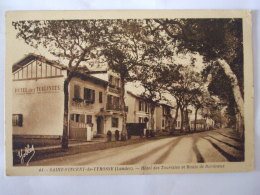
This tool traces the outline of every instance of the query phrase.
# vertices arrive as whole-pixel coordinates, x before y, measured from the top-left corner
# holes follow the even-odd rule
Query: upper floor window
[[[89,103],[94,103],[95,101],[95,90],[94,90],[88,88],[84,88],[84,100],[88,102]]]
[[[74,98],[80,98],[80,86],[78,85],[74,85]]]
[[[148,109],[148,104],[147,103],[140,100],[139,101],[139,111],[142,111],[149,112]]]
[[[168,107],[163,107],[163,115],[169,115],[170,113],[170,108]]]
[[[120,108],[120,98],[116,96],[110,95],[108,95],[107,98],[107,109],[110,110],[120,110],[121,106]]]
[[[116,76],[109,75],[109,84],[111,87],[115,87],[119,88],[120,86],[120,79],[115,77]]]

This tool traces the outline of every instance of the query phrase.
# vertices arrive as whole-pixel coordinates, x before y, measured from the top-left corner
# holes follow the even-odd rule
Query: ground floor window
[[[21,114],[13,114],[12,117],[12,122],[13,126],[21,126],[19,127],[23,126],[23,115]]]
[[[80,114],[79,117],[79,122],[81,123],[85,123],[85,115],[84,114]]]
[[[119,125],[119,119],[117,118],[112,118],[112,127],[118,127]]]
[[[85,115],[79,114],[71,114],[70,117],[71,120],[77,122],[84,123],[85,121]]]

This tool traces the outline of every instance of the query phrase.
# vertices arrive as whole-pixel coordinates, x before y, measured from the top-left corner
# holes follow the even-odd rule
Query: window
[[[115,96],[109,95],[107,97],[107,109],[109,110],[113,109],[111,110],[120,110],[121,106],[120,108],[120,98]]]
[[[166,126],[165,125],[164,122],[166,121],[162,120],[162,127]]]
[[[83,114],[71,114],[70,116],[70,120],[74,121],[78,123],[85,123],[85,115]]]
[[[79,118],[80,114],[75,114],[74,119],[75,122],[79,122]]]
[[[147,114],[148,110],[148,105],[145,101],[145,111]]]
[[[21,114],[13,114],[12,117],[12,122],[13,126],[18,126],[22,127],[23,125],[23,115]]]
[[[107,98],[107,102],[108,108],[112,103],[112,95],[108,95]]]
[[[149,113],[150,109],[150,104],[149,103],[145,103],[147,104],[147,108],[146,113]]]
[[[139,123],[143,123],[143,118],[141,117],[139,117]]]
[[[119,84],[120,86],[119,79],[120,78],[115,78],[115,85],[116,87],[120,87]]]
[[[118,126],[119,121],[118,118],[112,118],[112,127],[118,127],[119,125]]]
[[[180,127],[180,121],[178,121],[178,127]]]
[[[95,90],[90,89],[88,88],[84,88],[84,100],[88,102],[88,103],[92,103],[92,105],[95,101]]]
[[[102,103],[103,101],[103,99],[102,92],[99,92],[99,103]]]
[[[116,110],[120,109],[120,98],[115,96],[114,96],[113,100],[114,98],[113,105],[114,103],[114,107]]]
[[[109,85],[112,87],[120,87],[120,79],[115,77],[111,75],[109,77]]]
[[[74,114],[71,114],[70,116],[70,120],[74,121],[75,119]]]
[[[80,98],[80,86],[78,85],[74,85],[74,98]]]
[[[87,115],[87,123],[89,123],[87,124],[92,123],[92,115]]]
[[[85,123],[85,115],[84,114],[80,114],[79,117],[79,122],[81,123]]]
[[[148,103],[144,102],[140,100],[139,101],[139,111],[149,112],[148,109]]]

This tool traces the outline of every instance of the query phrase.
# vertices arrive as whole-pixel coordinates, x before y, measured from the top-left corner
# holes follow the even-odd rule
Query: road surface
[[[229,129],[219,129],[217,130],[209,131],[176,137],[171,137],[130,145],[91,152],[83,153],[67,156],[30,162],[30,166],[67,166],[71,165],[75,166],[94,165],[131,165],[138,164],[142,165],[155,164],[164,164],[185,163],[208,162],[242,161],[244,157],[243,146],[234,132]]]

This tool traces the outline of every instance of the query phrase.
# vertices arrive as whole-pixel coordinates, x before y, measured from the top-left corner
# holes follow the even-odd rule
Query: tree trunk
[[[188,114],[188,110],[186,106],[185,113],[185,129],[188,131],[190,131],[189,118]]]
[[[65,79],[64,84],[64,107],[63,124],[63,132],[62,141],[61,145],[63,149],[68,149],[68,133],[69,129],[68,124],[68,117],[69,119],[68,112],[69,95],[69,91],[68,87],[70,82],[72,78],[72,75],[73,74],[69,73],[67,78]]]
[[[154,113],[155,109],[153,105],[151,105],[151,130],[154,130]]]
[[[243,97],[241,93],[240,86],[238,84],[238,80],[236,76],[233,72],[229,65],[226,61],[222,59],[218,59],[217,61],[219,64],[223,69],[227,77],[230,79],[233,92],[235,101],[240,114],[241,114],[241,118],[244,119],[244,102]]]
[[[127,138],[127,134],[126,125],[127,115],[125,109],[126,106],[124,97],[125,95],[125,82],[123,77],[121,75],[120,79],[121,83],[121,91],[120,95],[121,103],[122,108],[121,108],[123,116],[122,125],[121,140],[125,141]]]
[[[177,121],[179,108],[179,103],[177,102],[176,112],[175,115],[173,123],[173,128],[175,131],[175,126]]]
[[[180,107],[181,117],[181,129],[180,127],[181,133],[183,131],[184,121],[184,111],[182,107]]]
[[[196,131],[196,127],[197,119],[197,113],[199,109],[197,109],[195,110],[195,114],[194,127],[194,131]]]

